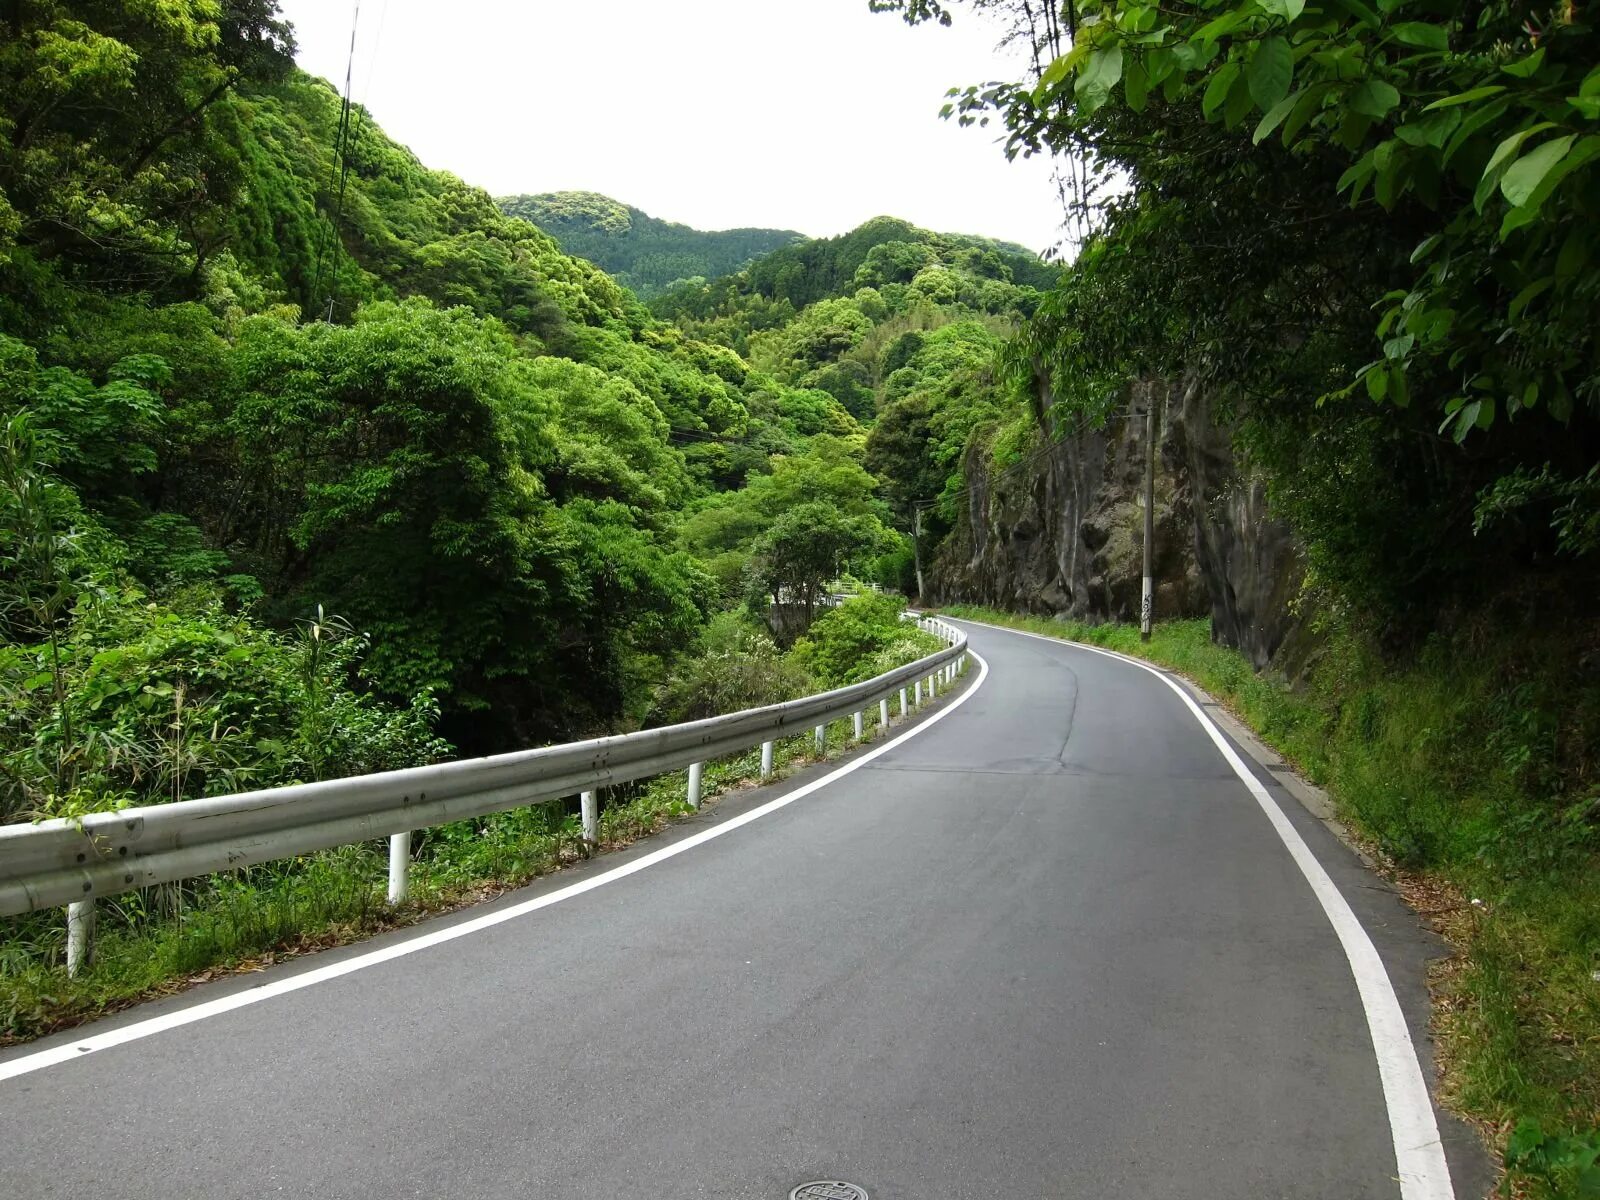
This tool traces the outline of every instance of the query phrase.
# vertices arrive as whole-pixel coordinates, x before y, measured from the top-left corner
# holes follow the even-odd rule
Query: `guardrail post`
[[[908,715],[908,699],[907,690],[904,686],[899,689],[899,712],[901,717],[904,718]]]
[[[863,737],[863,711],[858,711],[853,714],[853,723],[854,737],[857,742],[861,741]]]
[[[920,678],[915,682],[914,689],[914,698],[916,706],[920,707],[923,701],[923,683]]]
[[[882,698],[879,703],[879,721],[880,727],[887,727],[890,721],[889,708],[889,702],[887,698]]]
[[[763,780],[770,778],[773,773],[774,743],[770,741],[762,742],[760,775]]]
[[[690,764],[688,771],[687,802],[690,808],[699,809],[701,798],[703,763],[697,762]]]
[[[405,901],[408,891],[408,878],[411,850],[411,832],[407,831],[390,835],[389,844],[389,863],[387,901],[389,905],[398,905]]]
[[[582,822],[582,835],[584,842],[591,846],[598,844],[598,812],[595,791],[583,791],[580,795]]]
[[[826,724],[816,725],[814,732],[814,737],[815,751],[818,756],[825,756],[827,747]]]
[[[938,694],[937,677],[937,671],[929,677],[929,694],[930,700],[936,698]]]
[[[95,921],[95,910],[93,898],[72,903],[67,908],[67,933],[66,962],[69,977],[76,977],[92,957],[92,943]]]

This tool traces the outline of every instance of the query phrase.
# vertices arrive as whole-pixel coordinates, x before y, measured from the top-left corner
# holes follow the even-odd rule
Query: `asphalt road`
[[[1397,1198],[1396,1153],[1363,1003],[1329,919],[1263,811],[1176,694],[1148,671],[1082,650],[973,626],[972,647],[989,662],[988,678],[940,701],[949,714],[851,773],[726,835],[556,905],[318,984],[0,1082],[0,1195],[10,1198],[365,1197],[781,1200],[807,1179],[850,1179],[879,1200],[1238,1197]],[[1271,778],[1256,772],[1357,913],[1383,958],[1414,1035],[1426,1029],[1425,960],[1438,949],[1396,897]],[[409,938],[417,931],[222,983],[2,1056],[1,1062]],[[1483,1195],[1486,1169],[1470,1132],[1439,1118],[1459,1198]],[[664,836],[681,840],[818,776],[826,767],[719,807]],[[592,877],[661,847],[660,839],[582,867]],[[583,876],[568,872],[539,886],[549,892]]]

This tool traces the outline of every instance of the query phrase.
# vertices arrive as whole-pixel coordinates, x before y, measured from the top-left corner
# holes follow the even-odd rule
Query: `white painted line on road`
[[[1423,1073],[1399,1001],[1379,953],[1341,892],[1272,796],[1248,768],[1219,729],[1185,691],[1167,674],[1136,658],[1086,644],[975,621],[968,623],[1108,656],[1140,668],[1158,677],[1179,696],[1260,806],[1317,897],[1340,942],[1355,979],[1374,1046],[1396,1157],[1402,1200],[1455,1200],[1449,1170]]]
[[[807,784],[726,821],[604,873],[535,898],[371,951],[196,1005],[106,1031],[65,1041],[60,1045],[0,1062],[0,1081],[24,1075],[319,984],[483,930],[576,897],[639,872],[698,847],[779,810],[839,780],[929,729],[955,711],[983,685],[989,673],[988,664],[975,653],[971,654],[980,669],[971,686],[942,709],[900,735]]]

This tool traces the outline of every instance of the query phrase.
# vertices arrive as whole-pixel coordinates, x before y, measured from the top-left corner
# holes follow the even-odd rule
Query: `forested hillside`
[[[882,412],[962,393],[987,412],[993,350],[1033,309],[1050,271],[1019,249],[880,220],[837,240],[796,243],[734,275],[681,288],[652,315],[627,288],[463,181],[425,167],[328,85],[293,68],[293,35],[268,0],[223,4],[101,5],[86,19],[62,2],[0,15],[0,488],[3,603],[4,819],[94,809],[395,766],[450,753],[490,751],[683,715],[700,653],[769,653],[709,619],[784,594],[810,608],[822,584],[845,568],[893,583],[912,578],[904,483],[888,494],[866,465],[867,434]],[[826,651],[803,645],[741,696],[747,702],[832,679]],[[966,412],[950,415],[949,446],[964,438]]]
[[[734,276],[681,285],[653,301],[653,312],[670,319],[688,336],[727,345],[774,379],[841,407],[865,434],[864,460],[901,536],[900,548],[879,564],[880,577],[913,595],[919,588],[915,546],[903,537],[915,525],[916,507],[962,485],[961,453],[970,431],[1011,409],[1017,386],[996,377],[999,350],[1038,305],[1037,284],[1053,282],[1058,272],[1020,248],[966,236],[931,233],[894,218],[879,217],[840,237],[800,242],[765,256]],[[753,487],[744,493],[708,500],[684,527],[688,546],[714,563],[725,580],[740,568],[737,510],[760,491]]]
[[[730,274],[748,265],[753,259],[803,237],[794,231],[752,228],[704,231],[655,218],[638,209],[594,192],[570,191],[498,198],[497,203],[506,214],[527,220],[555,238],[565,253],[593,262],[645,300],[680,282]]]

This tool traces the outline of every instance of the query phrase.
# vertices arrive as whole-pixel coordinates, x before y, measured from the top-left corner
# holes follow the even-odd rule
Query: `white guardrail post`
[[[95,920],[95,902],[91,899],[72,903],[67,908],[67,933],[66,964],[69,977],[76,977],[92,957],[92,943]]]
[[[857,742],[863,739],[865,710],[875,703],[880,725],[888,725],[890,698],[898,694],[902,716],[909,714],[908,692],[918,707],[936,695],[937,680],[952,680],[965,665],[965,636],[944,622],[923,618],[916,624],[946,643],[939,651],[864,682],[774,705],[676,725],[543,748],[368,775],[0,827],[0,917],[60,906],[67,909],[66,967],[75,976],[91,962],[97,898],[357,843],[388,840],[388,903],[399,905],[408,898],[413,831],[580,795],[582,838],[590,849],[599,843],[598,788],[688,769],[688,804],[701,803],[704,763],[761,747],[761,778],[772,779],[775,741],[812,729],[819,758],[826,756],[828,724],[850,716]]]
[[[598,809],[596,792],[592,790],[585,790],[580,793],[581,822],[582,828],[582,840],[592,848],[598,844]]]
[[[410,831],[391,834],[389,841],[389,861],[387,903],[392,906],[401,904],[405,901],[408,891],[408,879],[411,849],[411,835]]]

